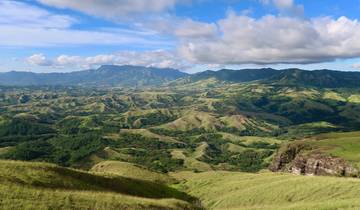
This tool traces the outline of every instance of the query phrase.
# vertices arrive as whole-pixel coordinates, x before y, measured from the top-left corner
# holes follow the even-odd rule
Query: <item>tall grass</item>
[[[191,209],[196,208],[190,203],[196,200],[192,197],[165,185],[148,181],[117,176],[94,174],[43,163],[29,163],[14,161],[0,161],[0,209]]]
[[[192,195],[199,197],[205,207],[212,209],[264,209],[268,210],[287,209],[349,209],[360,209],[360,179],[328,177],[319,177],[299,176],[288,174],[278,174],[267,172],[256,174],[251,174],[235,172],[207,172],[201,173],[182,172],[174,174],[174,177],[186,180],[177,187],[188,192]]]

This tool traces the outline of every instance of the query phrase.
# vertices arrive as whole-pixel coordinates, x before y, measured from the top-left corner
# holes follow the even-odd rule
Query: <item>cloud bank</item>
[[[84,69],[96,68],[101,65],[109,64],[116,65],[133,65],[150,67],[167,68],[186,69],[190,67],[190,64],[177,56],[173,52],[162,50],[157,50],[155,51],[136,52],[132,51],[124,51],[112,54],[106,54],[86,57],[80,56],[61,55],[55,58],[51,59],[42,54],[36,54],[29,56],[26,60],[29,64],[37,66],[45,66],[55,68],[68,68],[66,67]]]
[[[345,58],[354,58],[360,56],[360,24],[357,20],[351,20],[346,17],[341,17],[337,19],[333,19],[329,17],[321,17],[308,20],[300,18],[268,15],[258,19],[230,13],[226,18],[217,22],[217,30],[220,32],[213,34],[216,38],[211,41],[206,40],[202,41],[198,39],[194,40],[189,39],[183,42],[179,49],[182,56],[194,63],[235,64],[305,64],[325,62]]]
[[[37,0],[42,4],[52,7],[76,10],[86,14],[113,20],[115,27],[83,30],[75,27],[81,20],[72,16],[68,13],[62,14],[24,2],[4,0],[0,2],[0,47],[36,47],[105,45],[110,46],[122,46],[123,50],[127,46],[140,46],[144,48],[136,52],[132,51],[112,52],[87,57],[75,55],[63,55],[49,59],[46,55],[39,53],[30,56],[26,59],[28,64],[58,68],[88,68],[104,64],[125,64],[164,67],[183,68],[199,65],[217,66],[230,65],[253,64],[265,65],[272,64],[313,64],[360,57],[360,22],[356,19],[350,19],[344,16],[339,18],[327,17],[316,17],[307,19],[303,15],[304,7],[293,0],[259,0],[265,5],[273,5],[280,13],[276,15],[267,15],[257,18],[244,13],[229,12],[225,17],[214,22],[202,22],[186,17],[178,17],[166,13],[178,5],[192,0],[80,0],[76,1],[64,0]],[[117,23],[119,17],[145,15],[154,13],[159,14],[159,16],[132,22],[125,21],[127,25],[126,29]],[[150,52],[149,49],[164,49]],[[360,66],[354,63],[354,69]]]
[[[178,3],[188,2],[190,0],[75,0],[37,0],[41,3],[50,6],[61,8],[66,8],[75,10],[83,12],[87,14],[114,19],[134,15],[146,14],[155,13],[159,13],[173,8]]]
[[[103,28],[92,30],[77,29],[73,27],[79,20],[68,15],[61,15],[52,13],[40,7],[30,5],[24,2],[3,0],[5,1],[0,1],[0,47],[31,47],[60,46],[69,45],[73,46],[82,45],[127,45],[131,44],[136,45],[158,46],[170,44],[156,34],[149,31],[123,29],[115,27],[113,28]],[[71,1],[75,3],[80,1]]]

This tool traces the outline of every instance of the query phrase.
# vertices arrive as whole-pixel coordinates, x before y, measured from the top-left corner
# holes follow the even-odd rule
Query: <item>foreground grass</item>
[[[195,200],[186,194],[164,185],[142,180],[121,177],[119,176],[102,176],[75,170],[64,168],[49,164],[39,163],[29,163],[13,161],[0,161],[0,209],[194,209],[194,206],[189,203]]]
[[[0,184],[0,209],[29,209],[33,210],[52,209],[92,209],[96,210],[121,209],[165,209],[192,209],[192,206],[187,202],[175,199],[148,199],[137,197],[105,192],[87,191],[65,190],[52,189],[38,188],[24,187],[20,185],[4,184]]]
[[[298,176],[289,174],[279,174],[267,172],[256,174],[251,174],[236,172],[205,172],[201,173],[181,172],[172,174],[174,177],[185,180],[177,186],[192,195],[199,197],[205,207],[211,209],[268,209],[266,210],[291,209],[297,210],[306,209],[326,210],[337,209],[360,209],[360,180],[347,178]]]

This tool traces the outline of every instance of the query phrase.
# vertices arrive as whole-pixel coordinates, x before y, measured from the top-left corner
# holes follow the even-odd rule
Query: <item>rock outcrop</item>
[[[271,171],[278,172],[276,171],[289,172],[294,174],[303,175],[333,176],[356,177],[360,177],[360,174],[358,170],[342,158],[334,157],[317,150],[309,145],[303,142],[294,142],[296,143],[291,143],[284,146],[280,149],[274,158],[272,163],[269,168]]]

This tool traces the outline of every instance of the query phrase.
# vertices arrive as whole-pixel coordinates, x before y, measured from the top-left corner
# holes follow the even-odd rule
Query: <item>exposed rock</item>
[[[308,145],[302,142],[297,142],[290,144],[286,145],[279,150],[274,159],[270,167],[270,171],[278,171],[289,172],[294,174],[303,175],[332,176],[360,177],[359,170],[350,165],[348,162],[343,159],[325,154],[319,151],[315,150]]]
[[[308,147],[306,144],[292,143],[293,144],[288,144],[280,148],[273,160],[273,161],[269,168],[272,171],[281,171],[288,166],[288,164],[292,162],[300,152]]]

